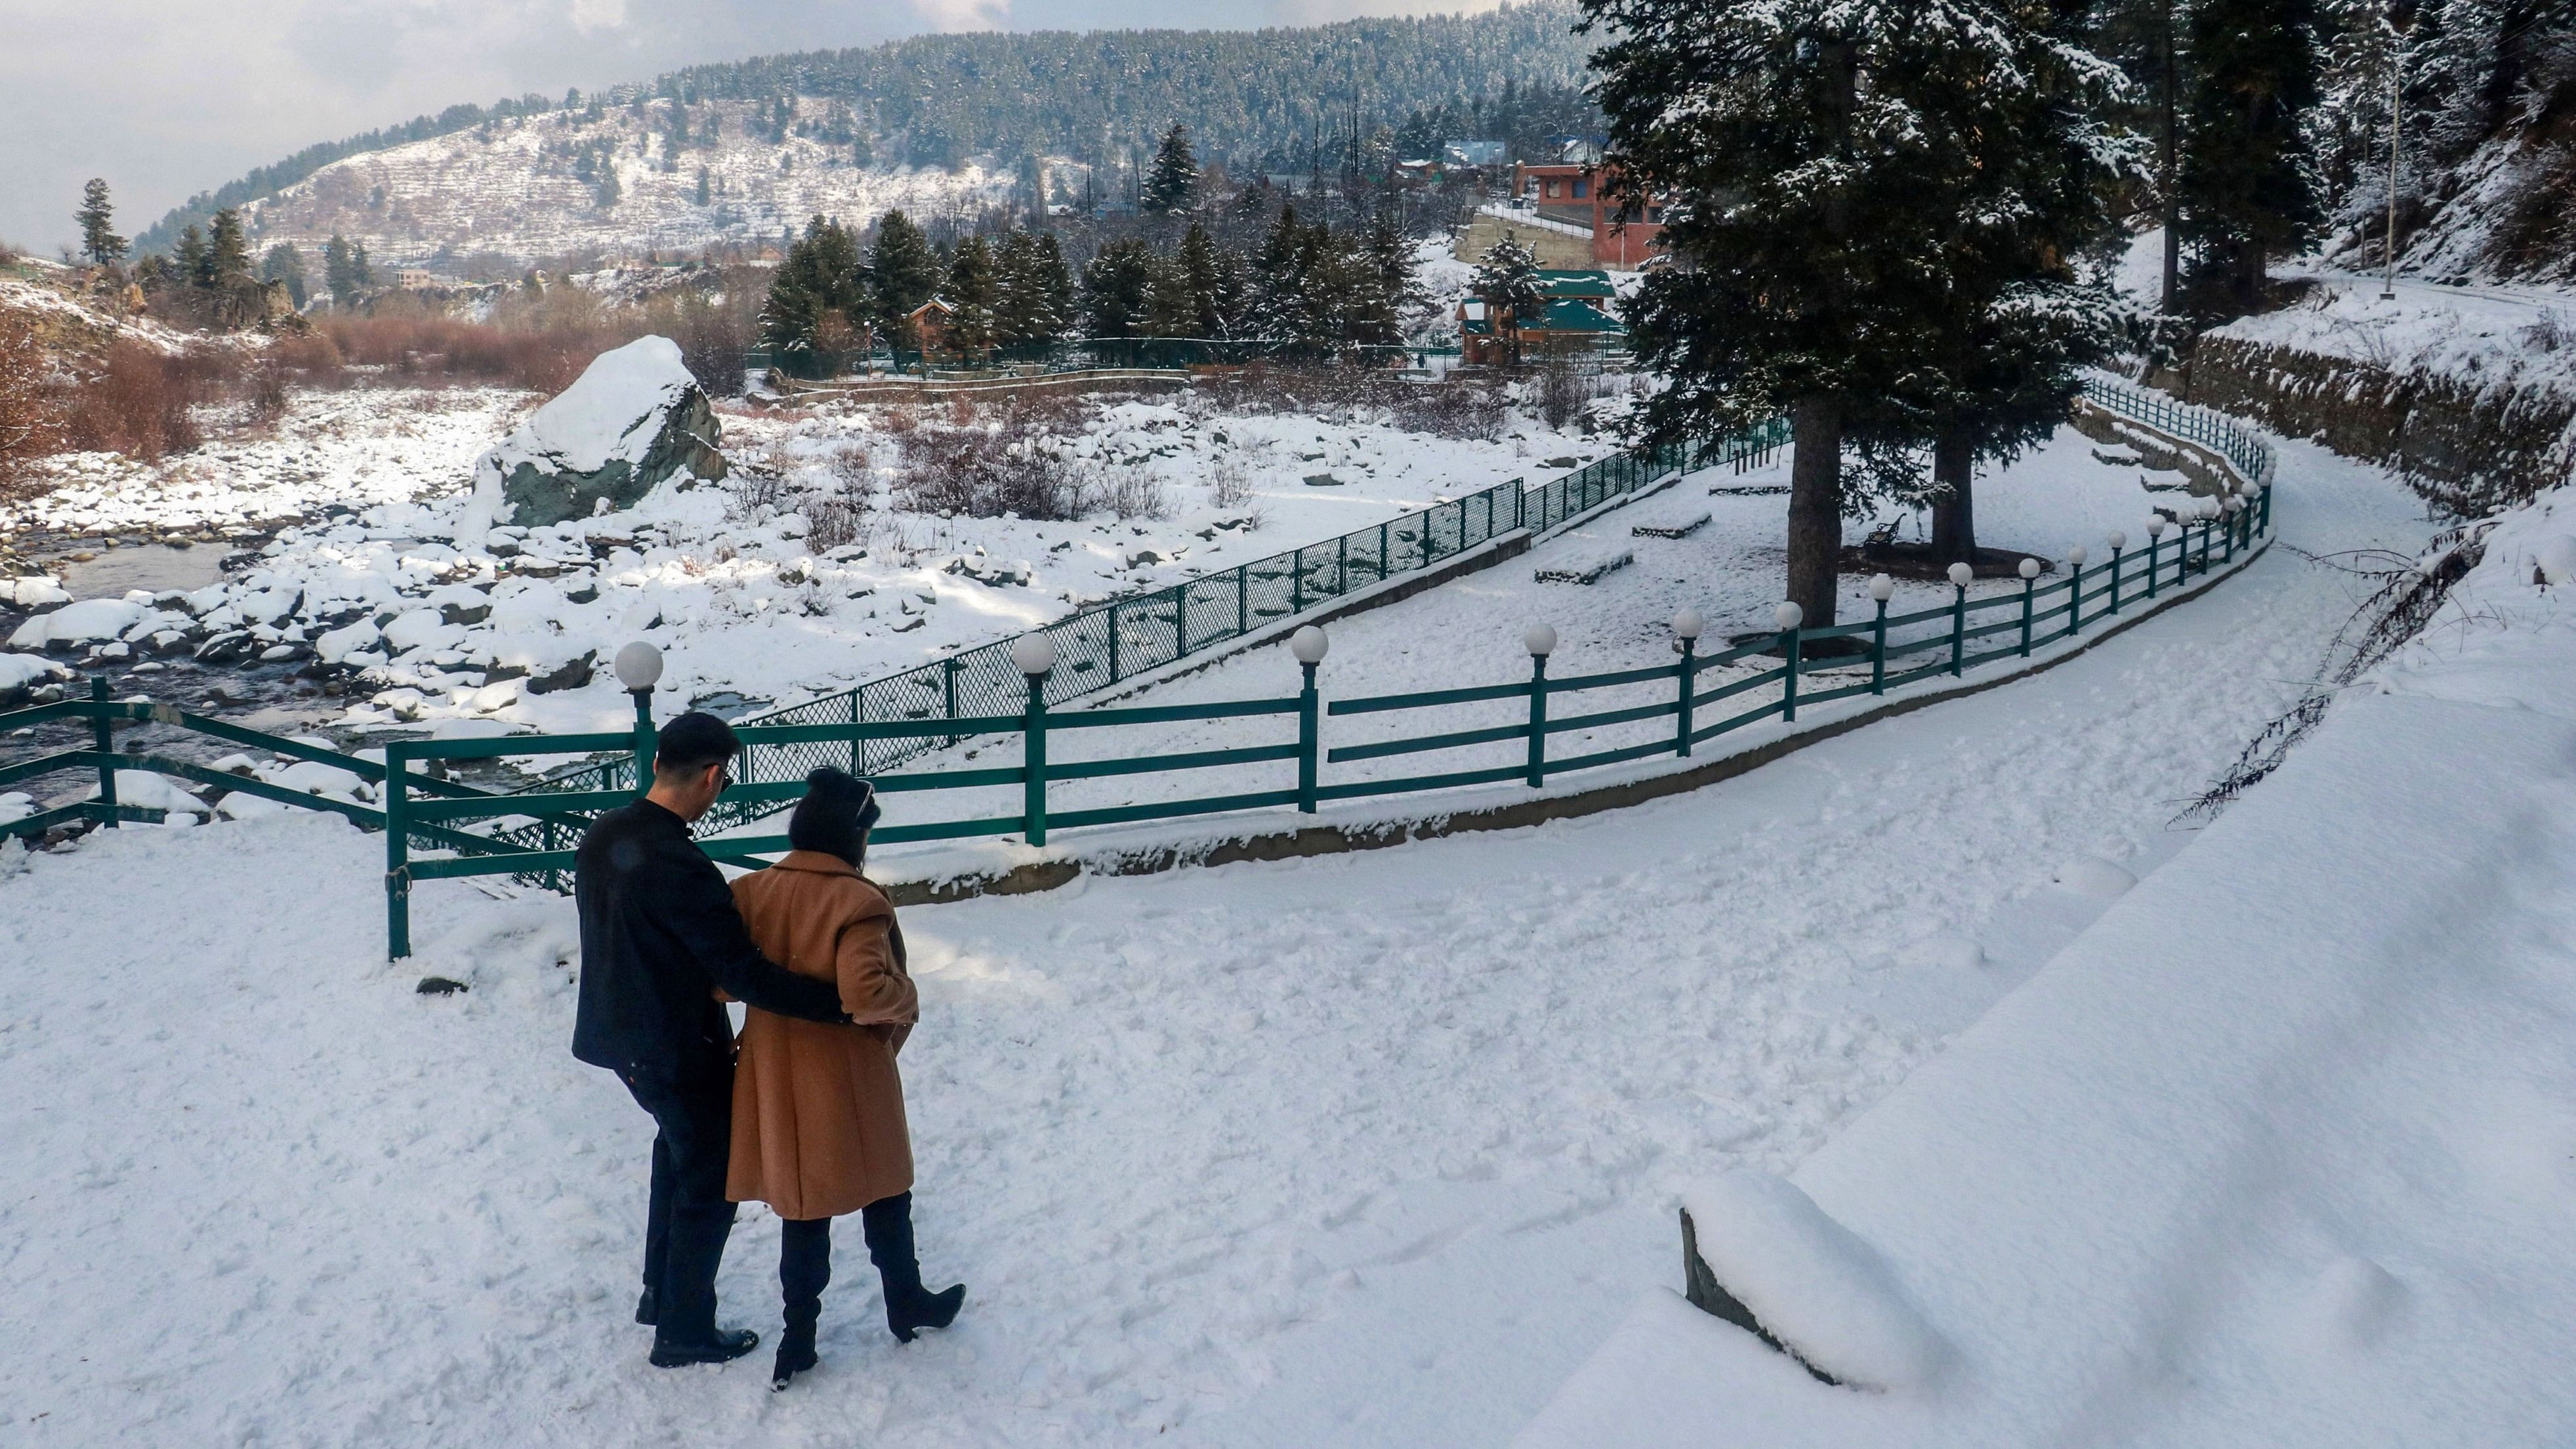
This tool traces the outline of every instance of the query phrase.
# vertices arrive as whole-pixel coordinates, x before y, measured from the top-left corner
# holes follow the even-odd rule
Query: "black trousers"
[[[630,1070],[620,1075],[640,1107],[653,1117],[658,1129],[653,1149],[643,1283],[657,1294],[658,1339],[687,1343],[711,1337],[715,1330],[715,1278],[735,1216],[735,1206],[725,1196],[730,1144],[732,1082],[730,1064],[718,1070],[699,1070],[677,1078],[659,1078]]]

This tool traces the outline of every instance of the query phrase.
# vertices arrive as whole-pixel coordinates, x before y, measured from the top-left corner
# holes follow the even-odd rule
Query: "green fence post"
[[[2108,542],[2112,550],[2108,602],[2108,613],[2115,615],[2119,612],[2122,554],[2126,539],[2125,532],[2115,531],[2109,535]]]
[[[1891,575],[1881,574],[1873,577],[1870,587],[1875,607],[1873,629],[1871,693],[1883,695],[1885,686],[1886,644],[1886,621],[1889,602],[1892,596],[1893,582]]]
[[[2268,533],[2273,490],[2271,484],[2266,483],[2261,486],[2259,493],[2259,530]]]
[[[543,821],[542,838],[542,850],[551,854],[560,848],[559,828],[556,821],[550,818]],[[548,890],[560,893],[563,888],[560,870],[550,866],[545,874],[546,886]]]
[[[1784,603],[1777,609],[1777,619],[1781,626],[1780,642],[1784,660],[1782,715],[1784,722],[1795,722],[1798,679],[1801,666],[1801,631],[1798,626],[1803,614],[1800,607],[1792,603]]]
[[[2146,574],[2146,597],[2151,601],[2156,597],[2158,589],[2158,574],[2160,566],[2158,556],[2160,537],[2165,523],[2160,515],[2150,519],[2147,525],[2149,540],[2149,564]]]
[[[1693,697],[1695,689],[1695,641],[1704,630],[1704,620],[1697,610],[1685,608],[1677,614],[1674,623],[1680,659],[1678,667],[1676,754],[1685,758],[1691,754],[1693,723]]]
[[[1107,654],[1108,682],[1115,682],[1120,678],[1121,652],[1120,601],[1112,598],[1107,609]]]
[[[104,809],[103,822],[107,829],[119,828],[115,762],[111,719],[107,707],[110,703],[108,681],[102,673],[91,677],[90,699],[92,704],[93,748],[99,757],[97,765],[100,803]]]
[[[1237,587],[1238,620],[1236,633],[1238,637],[1249,632],[1248,593],[1249,564],[1237,566]]]
[[[1545,773],[1546,661],[1558,641],[1555,630],[1546,624],[1534,624],[1524,633],[1524,643],[1532,658],[1532,676],[1529,688],[1529,712],[1526,781],[1533,788],[1543,786]]]
[[[1965,605],[1966,585],[1974,573],[1969,565],[1963,562],[1950,565],[1949,577],[1954,586],[1954,601],[1952,613],[1951,671],[1955,677],[1963,674],[1965,626]]]
[[[2068,631],[2070,636],[2080,631],[2080,614],[2084,567],[2087,552],[2080,544],[2069,548],[2067,558],[2071,568],[2071,577],[2069,599],[2069,622]]]
[[[1175,658],[1185,656],[1188,651],[1187,621],[1186,616],[1188,583],[1184,582],[1174,586],[1175,630],[1176,647]]]
[[[385,821],[388,959],[398,961],[411,955],[408,914],[410,882],[407,859],[407,775],[410,762],[405,741],[387,745],[383,809]]]
[[[957,677],[961,666],[957,658],[952,656],[943,660],[943,702],[945,718],[953,721],[957,716]],[[861,743],[853,737],[853,773],[859,773],[857,761]],[[852,724],[859,723],[857,705],[854,697]],[[946,736],[946,743],[952,746],[958,742],[961,736]]]
[[[1024,762],[1023,832],[1026,843],[1037,847],[1046,844],[1046,716],[1045,685],[1052,665],[1053,647],[1043,634],[1030,634],[1015,642],[1012,654],[1024,673],[1028,689],[1023,728]],[[1028,666],[1039,661],[1036,650],[1023,651],[1019,644],[1032,640],[1042,641],[1046,667],[1032,670]]]
[[[1349,535],[1345,534],[1337,539],[1336,577],[1333,593],[1337,596],[1347,593],[1350,588],[1347,575]],[[1462,536],[1464,530],[1462,504]]]
[[[1292,587],[1291,616],[1302,612],[1304,607],[1303,592],[1303,548],[1292,551],[1292,564],[1290,572]]]

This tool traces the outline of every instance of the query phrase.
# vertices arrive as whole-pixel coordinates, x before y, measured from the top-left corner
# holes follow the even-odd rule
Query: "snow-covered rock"
[[[68,679],[72,671],[54,661],[30,654],[0,653],[0,707],[20,703],[34,688],[46,683]]]
[[[12,579],[0,595],[16,608],[29,610],[53,608],[71,602],[71,595],[49,576],[33,575]]]
[[[1951,1355],[1947,1344],[1925,1319],[1877,1251],[1823,1211],[1796,1185],[1769,1173],[1743,1169],[1706,1180],[1684,1193],[1699,1255],[1719,1284],[1801,1360],[1846,1384],[1885,1390],[1918,1390],[1933,1384]]]
[[[170,778],[154,772],[119,769],[115,775],[118,804],[181,814],[200,815],[208,812],[208,806]],[[98,791],[93,784],[91,794],[94,799]]]
[[[143,604],[125,599],[92,599],[69,604],[51,612],[28,618],[11,634],[8,643],[11,648],[34,649],[61,647],[115,639],[144,620],[151,611]]]
[[[720,449],[720,426],[704,393],[686,367],[675,342],[650,335],[598,356],[576,382],[480,459],[475,468],[475,505],[485,524],[545,525],[634,505],[660,483],[677,475],[710,481],[726,477],[727,467]]]

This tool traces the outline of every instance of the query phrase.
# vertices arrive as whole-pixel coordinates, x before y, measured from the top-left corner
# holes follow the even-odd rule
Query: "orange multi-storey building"
[[[1600,265],[1623,270],[1636,270],[1652,256],[1662,228],[1662,205],[1651,197],[1639,215],[1633,206],[1624,214],[1614,199],[1604,194],[1616,191],[1616,173],[1594,164],[1514,164],[1511,196],[1542,219],[1584,228],[1590,233],[1593,260]]]

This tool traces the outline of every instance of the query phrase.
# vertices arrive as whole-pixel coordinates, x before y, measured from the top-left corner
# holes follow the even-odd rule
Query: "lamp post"
[[[2111,551],[2111,570],[2109,586],[2109,612],[2115,615],[2119,612],[2122,555],[2127,539],[2124,532],[2115,529],[2108,537],[2107,541]]]
[[[1290,652],[1302,669],[1302,681],[1299,705],[1298,809],[1301,813],[1316,814],[1318,803],[1319,720],[1318,667],[1327,655],[1330,643],[1323,628],[1312,624],[1297,629],[1289,641]]]
[[[2023,607],[2021,612],[2020,655],[2026,658],[2031,653],[2034,616],[2034,595],[2035,581],[2042,568],[2037,558],[2025,556],[2016,568],[2024,587]]]
[[[2150,518],[2145,527],[2149,538],[2149,567],[2147,573],[2147,597],[2151,600],[2156,597],[2158,569],[2157,550],[2161,534],[2166,526],[2164,518],[2160,514]]]
[[[1676,751],[1678,756],[1687,757],[1691,751],[1693,724],[1693,697],[1695,690],[1695,645],[1705,628],[1705,620],[1698,610],[1686,607],[1677,612],[1672,622],[1680,659],[1677,669],[1678,686]]]
[[[1545,623],[1534,623],[1525,630],[1523,643],[1532,660],[1532,676],[1530,688],[1526,782],[1533,787],[1543,786],[1545,773],[1546,661],[1558,643],[1557,631]]]
[[[1051,636],[1042,630],[1022,634],[1011,643],[1010,654],[1015,667],[1026,677],[1027,693],[1023,732],[1024,752],[1024,840],[1032,846],[1044,846],[1046,830],[1046,712],[1045,685],[1058,656]]]
[[[1973,580],[1973,568],[1963,561],[1950,564],[1946,573],[1954,588],[1951,672],[1956,677],[1962,674],[1964,665],[1965,620],[1965,598],[1967,586]]]
[[[2385,275],[2380,300],[2394,300],[2395,245],[2400,153],[2402,142],[2402,66],[2405,38],[2411,27],[2404,3],[2392,4],[2389,19],[2391,125],[2384,263]]]
[[[655,746],[655,730],[650,697],[664,670],[664,658],[658,647],[639,639],[622,647],[613,660],[613,672],[632,699],[634,714],[633,762],[636,793],[640,796],[649,791],[652,781],[652,762]]]

